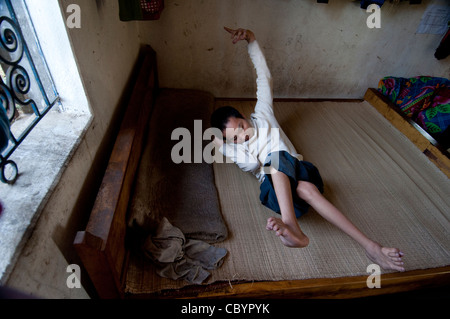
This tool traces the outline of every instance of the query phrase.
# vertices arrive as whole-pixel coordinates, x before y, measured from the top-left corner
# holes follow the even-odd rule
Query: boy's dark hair
[[[230,106],[224,106],[215,110],[211,116],[211,125],[213,128],[217,128],[221,131],[223,131],[226,127],[226,125],[230,117],[232,117],[244,119],[244,118],[239,111],[234,108]]]

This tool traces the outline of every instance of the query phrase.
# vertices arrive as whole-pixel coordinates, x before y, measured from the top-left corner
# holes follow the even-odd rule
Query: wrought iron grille
[[[0,0],[0,73],[1,77],[0,86],[0,102],[4,108],[3,113],[10,122],[5,125],[0,125],[0,129],[6,129],[2,135],[6,137],[4,145],[0,145],[0,178],[3,183],[13,184],[19,175],[17,164],[9,158],[38,123],[50,110],[60,100],[47,66],[37,37],[25,3],[24,1],[14,0],[14,7],[11,0]]]

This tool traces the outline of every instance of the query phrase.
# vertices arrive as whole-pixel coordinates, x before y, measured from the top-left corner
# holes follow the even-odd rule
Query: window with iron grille
[[[61,189],[66,191],[67,184],[60,185],[60,181],[67,167],[74,161],[77,166],[80,158],[75,155],[86,156],[84,147],[79,154],[78,148],[82,145],[87,148],[85,134],[91,126],[93,116],[75,54],[77,50],[71,43],[71,31],[80,33],[80,29],[72,30],[67,22],[70,16],[63,1],[55,0],[0,0],[0,146],[4,144],[4,149],[0,150],[0,174],[6,183],[0,183],[0,285],[5,285],[28,239],[51,197]],[[84,52],[82,48],[77,48],[82,57]]]
[[[2,135],[0,150],[0,178],[3,183],[13,184],[18,176],[18,166],[10,157],[33,129],[55,104],[59,104],[59,97],[48,68],[37,37],[34,31],[33,23],[29,16],[27,5],[22,1],[0,0],[0,99],[3,116]]]

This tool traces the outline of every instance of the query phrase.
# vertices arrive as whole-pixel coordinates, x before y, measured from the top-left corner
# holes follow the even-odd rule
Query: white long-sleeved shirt
[[[286,151],[291,155],[299,160],[303,160],[302,155],[298,154],[296,150],[281,128],[275,117],[273,107],[272,78],[264,56],[257,41],[256,40],[248,44],[248,52],[256,70],[257,78],[257,101],[254,112],[250,117],[250,122],[254,129],[254,135],[247,141],[240,144],[225,143],[220,147],[219,151],[238,165],[244,171],[252,172],[261,183],[264,179],[265,175],[264,165],[270,153],[278,151]]]

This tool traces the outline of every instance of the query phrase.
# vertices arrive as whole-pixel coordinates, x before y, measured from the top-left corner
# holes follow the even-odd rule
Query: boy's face
[[[246,119],[237,118],[233,117],[230,117],[223,132],[224,140],[228,143],[240,144],[245,142],[249,140],[254,134],[254,129]]]

